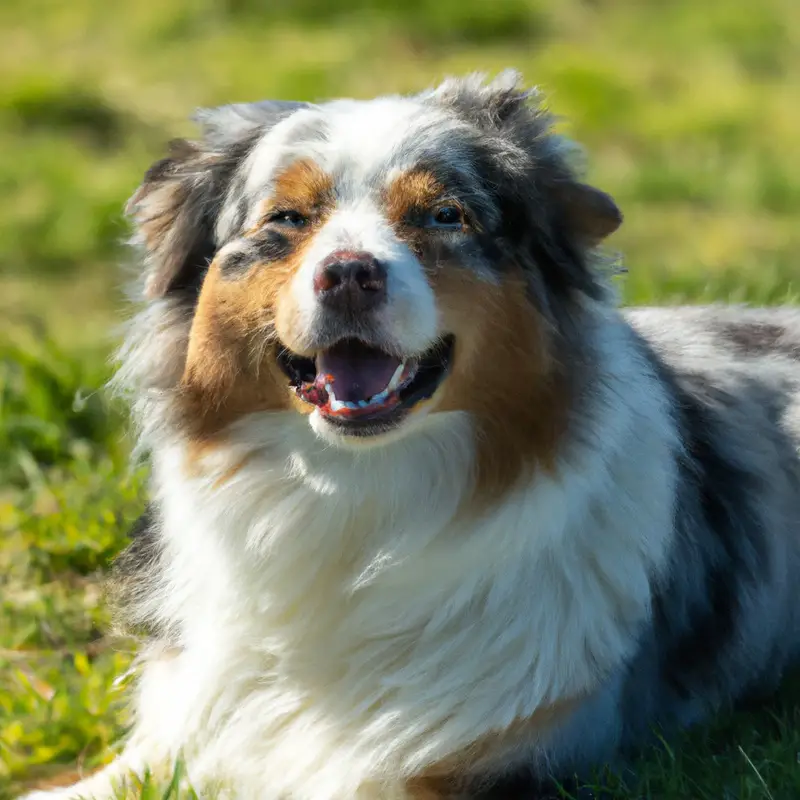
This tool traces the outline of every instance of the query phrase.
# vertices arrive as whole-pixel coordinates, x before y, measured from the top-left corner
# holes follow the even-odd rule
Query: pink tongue
[[[343,402],[355,402],[368,400],[373,396],[383,391],[391,379],[401,361],[379,350],[354,340],[342,342],[318,355],[316,361],[317,375],[317,386],[321,381],[330,384],[337,400]]]

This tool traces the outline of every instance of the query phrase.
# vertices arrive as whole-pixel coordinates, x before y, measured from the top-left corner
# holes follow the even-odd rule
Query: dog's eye
[[[433,212],[432,221],[434,226],[443,227],[460,227],[463,222],[463,215],[461,210],[458,206],[452,205],[447,205],[439,208]]]
[[[267,222],[280,225],[295,227],[301,227],[308,222],[307,218],[299,212],[292,210],[283,210],[274,212],[267,217]]]

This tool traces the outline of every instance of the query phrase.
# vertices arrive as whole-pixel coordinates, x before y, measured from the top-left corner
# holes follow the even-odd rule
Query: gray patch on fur
[[[702,721],[755,693],[770,693],[800,654],[800,612],[796,583],[800,568],[800,367],[795,359],[773,358],[782,355],[774,339],[746,349],[717,332],[757,328],[782,331],[778,340],[786,342],[789,329],[800,343],[800,310],[694,308],[632,311],[627,315],[643,338],[670,394],[684,449],[675,455],[681,465],[681,480],[676,498],[675,537],[667,580],[655,588],[653,625],[643,633],[639,653],[620,678],[617,693],[622,747],[641,745],[657,726],[667,732]]]
[[[178,640],[179,634],[173,626],[167,627],[158,616],[152,599],[158,595],[158,589],[163,569],[163,545],[159,532],[160,522],[156,508],[151,504],[136,522],[129,533],[130,543],[114,561],[108,583],[109,598],[112,605],[115,629],[118,633],[173,642]]]
[[[800,361],[800,335],[794,330],[794,335],[781,324],[779,319],[772,322],[744,319],[743,320],[726,324],[721,327],[720,332],[722,339],[733,346],[740,355],[757,357],[766,355],[781,356]]]

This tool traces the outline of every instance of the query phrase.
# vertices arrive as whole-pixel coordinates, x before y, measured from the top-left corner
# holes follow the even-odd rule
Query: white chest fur
[[[240,785],[262,786],[266,774],[277,798],[287,791],[300,798],[353,797],[368,782],[397,781],[468,747],[475,740],[558,701],[591,691],[631,652],[638,627],[649,613],[650,581],[659,572],[671,533],[674,437],[660,393],[639,371],[626,377],[623,358],[602,392],[593,398],[582,431],[564,451],[557,475],[536,477],[484,512],[467,511],[473,450],[470,421],[464,414],[433,415],[424,428],[393,444],[356,453],[332,448],[315,438],[306,421],[292,414],[255,417],[241,422],[230,442],[211,459],[207,478],[186,478],[184,449],[178,444],[160,451],[155,459],[155,484],[163,518],[168,571],[153,604],[161,617],[180,623],[184,651],[166,666],[168,682],[155,671],[142,682],[140,729],[191,753],[201,773],[219,774],[220,765],[234,765]],[[239,469],[225,481],[217,480],[234,466]]]

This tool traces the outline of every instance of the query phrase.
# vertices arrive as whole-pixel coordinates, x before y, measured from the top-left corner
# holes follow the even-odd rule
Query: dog
[[[536,797],[546,783],[614,763],[653,739],[695,724],[755,691],[772,689],[800,652],[800,311],[728,307],[621,310],[605,241],[623,221],[614,199],[583,181],[578,148],[557,132],[539,94],[508,73],[451,78],[419,94],[320,103],[260,102],[199,111],[200,139],[173,143],[168,156],[152,166],[127,206],[142,264],[142,308],[128,330],[113,385],[130,396],[140,449],[152,463],[152,501],[114,569],[114,594],[122,626],[144,635],[130,734],[117,761],[75,786],[30,797],[107,799],[146,770],[168,777],[177,758],[200,796],[254,800],[338,800]]]

